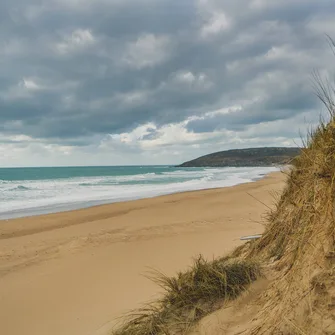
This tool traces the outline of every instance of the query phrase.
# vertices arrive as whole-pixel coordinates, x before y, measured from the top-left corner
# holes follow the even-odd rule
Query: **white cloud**
[[[169,82],[164,82],[161,86],[161,88],[165,88],[169,85],[172,87],[178,87],[178,89],[183,89],[187,90],[200,92],[204,92],[210,89],[214,85],[208,76],[204,73],[194,73],[190,71],[179,71],[176,73],[172,74]]]
[[[194,121],[199,121],[197,120],[204,121],[210,119],[211,119],[217,116],[235,113],[240,111],[243,109],[242,105],[235,105],[227,107],[226,107],[211,111],[201,114],[203,115],[197,116],[192,116],[188,118],[185,122],[186,125],[191,122]],[[244,107],[248,104],[252,103],[250,102],[252,101],[247,101],[245,102],[244,103]]]
[[[21,134],[21,135],[10,136],[6,138],[14,142],[32,142],[35,140],[31,137],[26,135]]]
[[[190,132],[186,129],[187,121],[184,122],[171,124],[164,126],[158,128],[154,123],[150,123],[137,127],[131,132],[114,135],[110,135],[110,141],[106,141],[106,139],[102,142],[103,146],[112,146],[117,143],[122,144],[126,147],[134,147],[146,151],[156,151],[162,148],[187,145],[196,144],[206,140],[220,136],[220,133],[216,132],[206,133],[196,133]],[[154,133],[155,136],[151,137],[146,136]]]
[[[313,56],[304,52],[303,51],[294,49],[292,46],[288,45],[283,45],[281,46],[273,46],[264,57],[268,59],[266,60],[275,61],[285,61],[287,65],[288,64],[293,62],[298,64],[304,63],[302,64],[311,63],[313,60]]]
[[[232,18],[228,17],[227,13],[222,9],[223,6],[215,0],[197,0],[198,13],[200,18],[201,25],[200,32],[200,36],[203,38],[207,38],[211,36],[214,36],[222,32],[226,31],[230,29],[232,25]]]
[[[198,133],[189,132],[186,128],[186,122],[171,124],[164,126],[159,129],[159,137],[151,140],[142,140],[141,147],[145,150],[155,149],[161,147],[171,146],[178,145],[195,144],[204,140],[208,140],[214,137],[218,137],[219,133],[211,132],[210,134]]]
[[[230,28],[231,24],[231,20],[228,18],[224,12],[216,12],[211,14],[211,16],[203,26],[202,25],[201,32],[201,36],[205,38],[212,35],[215,35],[221,32],[226,31]]]
[[[196,77],[193,73],[189,71],[188,72],[184,71],[186,72],[181,72],[177,74],[176,75],[176,79],[181,82],[189,83],[193,83],[196,79]]]
[[[18,85],[22,85],[25,88],[29,90],[37,90],[42,89],[42,87],[35,83],[33,79],[23,78],[22,82]]]
[[[71,155],[75,149],[74,147],[57,145],[58,144],[46,144],[42,141],[25,139],[18,136],[17,141],[13,140],[13,143],[0,143],[0,155],[4,158],[1,165],[5,167],[18,166],[46,166],[69,165],[65,163],[71,161]],[[84,161],[84,155],[80,158]],[[77,157],[72,157],[78,160],[78,154]],[[76,164],[74,159],[72,163]]]
[[[151,131],[155,131],[157,128],[155,124],[151,123],[149,123],[139,126],[133,130],[131,132],[118,134],[110,135],[110,138],[114,141],[119,142],[124,144],[135,145],[139,144],[139,143],[146,135],[150,134]],[[102,145],[106,145],[106,139],[105,138]]]
[[[156,65],[165,61],[168,57],[171,44],[170,38],[166,36],[157,36],[153,34],[142,34],[136,41],[129,43],[127,47],[123,58],[123,62],[129,66],[139,69]]]
[[[59,53],[64,54],[84,49],[94,44],[95,42],[95,38],[92,33],[91,30],[87,29],[75,29],[71,34],[65,35],[62,42],[55,44],[55,48]]]
[[[72,90],[78,87],[80,83],[73,81],[55,82],[47,81],[37,77],[32,78],[28,77],[23,77],[18,83],[7,88],[0,92],[0,97],[5,100],[14,100],[26,98],[33,98],[37,94],[43,91],[65,91]],[[69,100],[65,98],[64,102],[69,102]],[[66,92],[65,97],[70,96]],[[61,100],[64,99],[62,96]]]
[[[222,115],[234,113],[239,111],[242,110],[242,106],[240,105],[234,105],[232,106],[231,106],[208,112],[204,114],[204,117],[213,117],[218,115]],[[247,103],[246,101],[245,103]]]

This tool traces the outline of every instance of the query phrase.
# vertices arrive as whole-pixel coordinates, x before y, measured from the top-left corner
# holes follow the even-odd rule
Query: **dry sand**
[[[273,202],[271,191],[281,191],[285,177],[279,173],[274,173],[260,181],[228,188],[182,193],[154,198],[100,206],[74,211],[6,221],[0,221],[0,334],[10,335],[105,335],[115,323],[115,319],[126,311],[154,298],[159,292],[158,288],[143,276],[152,268],[158,269],[169,275],[184,269],[190,264],[193,257],[201,253],[207,257],[220,256],[243,242],[238,239],[244,235],[259,233],[263,231],[262,215]]]

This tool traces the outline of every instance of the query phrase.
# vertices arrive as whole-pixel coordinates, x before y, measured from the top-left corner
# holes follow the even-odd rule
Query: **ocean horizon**
[[[227,187],[258,180],[271,172],[278,171],[277,167],[246,167],[206,168],[182,168],[169,165],[133,165],[131,166],[94,166],[26,167],[0,168],[0,219],[7,219],[59,212],[89,207],[97,205],[140,199],[181,192],[222,187]]]

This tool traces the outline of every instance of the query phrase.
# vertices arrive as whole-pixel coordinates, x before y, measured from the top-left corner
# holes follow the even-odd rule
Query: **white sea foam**
[[[71,209],[87,207],[92,205],[151,197],[185,191],[231,186],[252,181],[260,178],[270,172],[278,170],[277,168],[210,168],[196,170],[184,169],[169,171],[150,173],[116,176],[102,176],[39,180],[0,181],[0,219],[55,212]]]

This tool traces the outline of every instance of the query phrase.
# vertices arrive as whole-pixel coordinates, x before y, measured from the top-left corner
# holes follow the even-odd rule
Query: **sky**
[[[175,164],[209,153],[228,149],[267,146],[296,146],[307,129],[318,121],[322,108],[314,93],[312,81],[312,70],[318,70],[322,77],[333,75],[334,56],[327,42],[326,33],[335,38],[335,1],[329,0],[139,0],[0,0],[0,166],[116,165]]]

